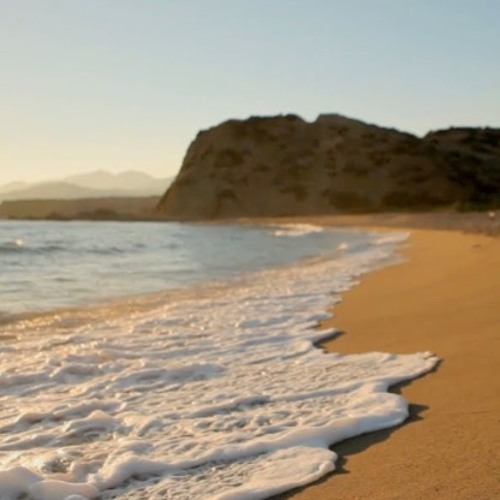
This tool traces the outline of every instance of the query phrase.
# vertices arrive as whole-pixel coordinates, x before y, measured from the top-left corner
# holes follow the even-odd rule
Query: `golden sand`
[[[434,372],[396,388],[410,402],[411,418],[399,427],[357,437],[332,446],[340,456],[336,471],[316,484],[280,497],[297,500],[336,499],[360,499],[379,500],[402,499],[456,499],[493,500],[500,497],[500,239],[478,234],[463,234],[457,231],[418,230],[412,230],[410,240],[402,252],[408,261],[367,274],[360,284],[345,294],[342,303],[335,307],[335,316],[330,323],[345,331],[344,335],[325,344],[327,350],[344,353],[383,351],[399,353],[433,350],[443,361]],[[321,222],[336,224],[334,220]]]

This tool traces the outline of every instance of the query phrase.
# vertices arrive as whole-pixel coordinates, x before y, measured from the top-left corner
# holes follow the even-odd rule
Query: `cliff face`
[[[500,202],[500,129],[455,129],[430,133],[423,140],[412,135],[336,115],[322,115],[311,124],[294,115],[273,117],[253,117],[243,121],[230,120],[199,134],[189,147],[179,174],[158,205],[158,211],[169,217],[181,219],[202,219],[244,216],[270,216],[426,208],[448,205],[462,205],[472,202],[490,203],[495,198]]]

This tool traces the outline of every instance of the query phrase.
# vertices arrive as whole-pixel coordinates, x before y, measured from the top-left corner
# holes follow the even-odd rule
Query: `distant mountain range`
[[[115,174],[102,170],[71,176],[58,180],[36,183],[15,182],[0,186],[0,200],[55,199],[99,198],[104,197],[134,197],[159,195],[163,193],[173,180],[172,178],[156,178],[141,172],[131,171]]]

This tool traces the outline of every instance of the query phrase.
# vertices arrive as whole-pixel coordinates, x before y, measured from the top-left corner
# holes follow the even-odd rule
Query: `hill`
[[[160,194],[161,185],[165,186],[168,180],[167,178],[156,178],[142,172],[134,171],[127,171],[114,174],[101,169],[97,171],[66,177],[64,181],[86,188],[100,190],[116,190],[132,192],[138,192],[142,194]]]
[[[177,219],[207,219],[246,216],[276,216],[395,210],[419,210],[440,207],[466,208],[495,206],[500,204],[500,129],[459,128],[432,132],[423,138],[393,129],[381,127],[335,114],[321,115],[313,122],[307,122],[298,116],[252,117],[246,120],[231,120],[199,133],[188,149],[179,174],[158,204],[157,211],[164,216]]]
[[[0,200],[25,200],[34,199],[38,200],[49,199],[71,199],[117,197],[135,197],[154,196],[162,194],[172,180],[165,178],[156,178],[140,172],[131,171],[114,174],[101,170],[79,175],[69,176],[60,180],[32,184],[24,183],[11,183],[0,187]]]

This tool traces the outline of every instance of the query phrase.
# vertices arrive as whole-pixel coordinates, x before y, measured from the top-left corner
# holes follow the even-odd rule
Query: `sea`
[[[408,404],[401,396],[387,391],[393,384],[419,376],[433,368],[438,359],[429,352],[406,354],[367,352],[351,355],[324,352],[318,343],[341,333],[339,329],[321,327],[345,292],[358,284],[369,271],[401,261],[397,250],[407,242],[408,234],[327,228],[306,224],[233,225],[144,222],[65,222],[0,220],[0,500],[210,499],[225,500],[263,499],[312,482],[335,470],[335,443],[350,437],[399,424],[408,417]]]

